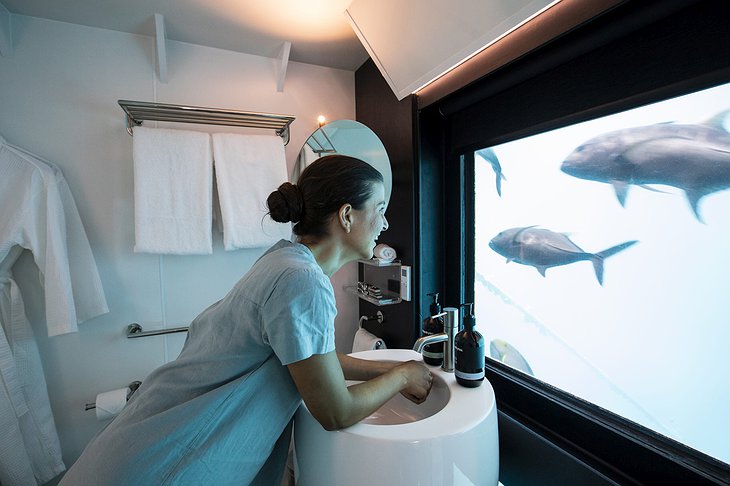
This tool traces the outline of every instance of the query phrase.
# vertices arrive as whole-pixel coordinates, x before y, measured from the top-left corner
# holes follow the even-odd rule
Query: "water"
[[[730,107],[730,84],[493,147],[502,169],[501,198],[496,191],[494,166],[475,155],[476,239],[475,311],[479,328],[487,343],[497,338],[508,342],[524,357],[536,377],[717,458],[729,464],[730,414],[724,405],[730,400],[730,382],[726,347],[730,341],[730,283],[730,190],[718,190],[699,200],[697,216],[682,189],[665,184],[653,184],[645,188],[631,185],[622,208],[612,184],[561,172],[562,163],[581,143],[615,130],[665,123],[698,125]],[[602,285],[598,282],[592,263],[588,260],[550,267],[544,277],[529,263],[506,262],[506,258],[489,247],[490,240],[507,228],[534,226],[565,234],[586,253],[596,253],[625,241],[638,240],[637,244],[605,259]],[[730,152],[723,154],[721,141],[691,139],[689,148],[714,157],[719,167],[710,180],[730,179]],[[602,161],[621,155],[632,161],[674,147],[672,140],[633,144],[630,153],[610,146]],[[676,161],[665,162],[660,172],[679,171],[679,180],[695,169],[685,151]],[[724,121],[726,131],[730,125],[730,115]]]

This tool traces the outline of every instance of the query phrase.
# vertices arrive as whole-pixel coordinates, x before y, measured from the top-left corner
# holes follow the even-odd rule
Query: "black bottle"
[[[443,316],[433,317],[441,313],[441,306],[438,301],[439,293],[431,293],[426,294],[433,297],[433,301],[430,306],[430,316],[423,320],[422,327],[422,334],[425,336],[442,333],[444,332],[444,320]],[[443,361],[444,349],[444,342],[432,344],[425,346],[422,353],[424,362],[430,365],[441,365]]]
[[[476,323],[473,311],[473,303],[461,305],[464,306],[469,306],[469,315],[464,314],[463,325],[463,330],[456,335],[454,352],[455,358],[455,376],[458,383],[463,386],[468,387],[477,387],[481,385],[484,379],[485,353],[484,337],[474,329]]]

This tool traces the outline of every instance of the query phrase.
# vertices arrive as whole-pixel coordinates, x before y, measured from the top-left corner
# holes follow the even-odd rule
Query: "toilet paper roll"
[[[354,337],[352,352],[356,352],[368,350],[385,349],[387,348],[383,340],[363,328],[359,328]]]
[[[397,254],[395,250],[391,247],[383,243],[379,243],[381,244],[376,245],[373,251],[375,257],[384,262],[388,262],[392,261],[396,258]]]
[[[119,414],[126,404],[129,388],[127,387],[98,394],[96,398],[96,407],[95,409],[97,420],[108,420]]]

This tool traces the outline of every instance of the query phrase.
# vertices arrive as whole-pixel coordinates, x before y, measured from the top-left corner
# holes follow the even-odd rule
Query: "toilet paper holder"
[[[126,400],[128,401],[131,397],[134,394],[141,384],[141,381],[132,381],[128,386],[129,390],[127,393]],[[85,411],[92,410],[96,408],[96,404],[97,403],[94,402],[85,404]]]
[[[376,320],[381,324],[383,323],[385,319],[383,314],[379,309],[376,314],[371,316],[362,315],[359,320],[358,328],[362,328],[363,322],[367,321]]]

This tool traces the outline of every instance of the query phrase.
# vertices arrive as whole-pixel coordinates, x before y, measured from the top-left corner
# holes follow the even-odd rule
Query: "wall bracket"
[[[285,41],[282,46],[280,54],[277,65],[277,92],[283,92],[285,79],[288,65],[291,48],[291,41]]]
[[[165,85],[168,81],[167,65],[166,44],[166,38],[164,22],[164,15],[156,13],[154,15],[156,46],[156,68],[159,81]]]

